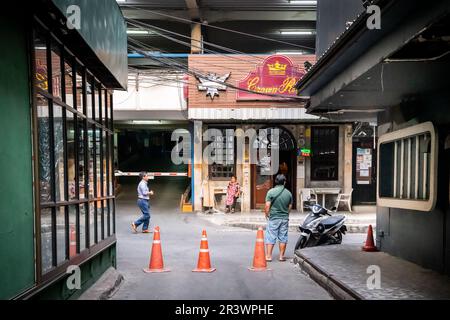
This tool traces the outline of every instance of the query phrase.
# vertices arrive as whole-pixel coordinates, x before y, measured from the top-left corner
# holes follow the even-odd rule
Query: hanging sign
[[[237,87],[245,90],[237,90],[237,95],[236,100],[279,100],[284,98],[297,97],[297,89],[295,89],[295,85],[298,81],[305,73],[304,69],[294,65],[288,57],[280,55],[272,55],[265,59],[263,63],[255,68],[257,69],[249,73],[246,78],[237,82]],[[269,96],[271,95],[279,95],[280,97]],[[257,93],[249,92],[250,91],[258,92]]]
[[[198,76],[196,77],[199,82],[198,86],[198,90],[201,91],[206,91],[206,96],[210,96],[211,100],[214,100],[215,95],[219,96],[219,90],[222,91],[226,91],[227,87],[225,84],[226,80],[230,77],[231,73],[226,74],[222,76],[218,76],[217,74],[210,73],[205,77],[200,77]]]

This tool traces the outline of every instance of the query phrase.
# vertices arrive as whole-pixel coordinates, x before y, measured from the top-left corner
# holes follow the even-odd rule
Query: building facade
[[[448,111],[450,98],[447,83],[449,62],[447,37],[450,21],[450,5],[447,0],[428,3],[418,1],[373,1],[380,9],[381,29],[368,29],[366,21],[371,17],[369,13],[362,11],[351,25],[327,51],[296,87],[311,97],[308,109],[308,113],[325,115],[331,111],[362,116],[375,113],[379,123],[378,132],[377,154],[379,170],[377,176],[377,245],[381,250],[443,273],[450,274],[450,125]]]
[[[126,57],[126,25],[117,3],[111,0],[101,0],[87,5],[85,1],[36,1],[22,10],[20,18],[4,13],[0,19],[3,44],[0,72],[0,121],[6,135],[0,140],[2,176],[0,207],[0,249],[2,256],[0,263],[0,299],[39,298],[65,299],[77,297],[109,267],[115,266],[115,202],[113,185],[112,126],[112,89],[126,89],[127,62]],[[79,269],[79,287],[66,286],[66,278],[73,273],[73,268]],[[98,26],[97,19],[103,19],[106,25]],[[82,20],[76,15],[83,13]]]
[[[242,190],[240,201],[240,210],[245,211],[263,208],[266,193],[273,185],[274,175],[281,172],[287,175],[287,186],[295,196],[294,206],[297,206],[300,188],[329,187],[344,190],[352,187],[352,141],[353,123],[344,121],[324,119],[306,114],[302,101],[294,97],[298,93],[292,86],[305,72],[305,62],[315,63],[315,56],[299,55],[276,55],[268,56],[258,55],[251,57],[243,55],[189,55],[189,69],[199,73],[190,74],[189,81],[188,112],[189,120],[194,122],[193,129],[193,152],[191,160],[194,210],[198,211],[212,207],[223,211],[223,196],[231,176],[236,176]],[[254,149],[271,147],[271,137],[275,131],[279,136],[279,167],[269,175],[267,169],[268,162],[266,158],[253,153]],[[207,162],[204,157],[207,146],[218,142],[225,156],[223,163]],[[227,131],[242,135],[248,134],[243,140],[236,138],[226,139]],[[268,136],[251,140],[248,136],[253,129],[258,135],[262,132]],[[217,135],[208,136],[208,129]],[[332,198],[327,204],[332,205]]]

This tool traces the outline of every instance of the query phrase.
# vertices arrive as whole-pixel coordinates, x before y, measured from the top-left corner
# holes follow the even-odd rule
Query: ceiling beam
[[[251,12],[243,10],[244,11],[215,10],[201,9],[201,18],[211,23],[229,21],[316,21],[316,11],[253,11]],[[144,20],[163,20],[176,21],[176,20],[146,11],[127,8],[122,8],[123,13],[126,18]],[[185,19],[193,19],[191,15],[184,10],[159,10],[157,11],[172,16]]]
[[[188,8],[188,12],[191,20],[200,21],[201,17],[201,14],[199,6],[197,0],[185,0],[186,6]]]

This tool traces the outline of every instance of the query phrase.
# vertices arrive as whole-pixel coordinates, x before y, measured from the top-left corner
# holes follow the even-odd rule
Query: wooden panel
[[[256,55],[252,56],[244,55],[190,55],[188,61],[190,69],[202,74],[215,73],[220,76],[231,73],[227,83],[236,86],[238,81],[244,79],[250,72],[255,71],[257,67],[263,63],[264,59],[268,57],[264,55]],[[251,108],[292,107],[297,108],[302,105],[298,100],[268,101],[236,101],[236,90],[232,88],[227,88],[227,91],[219,91],[220,97],[215,96],[213,101],[208,95],[207,97],[205,91],[197,91],[198,80],[191,75],[189,78],[189,108]],[[304,71],[304,62],[308,61],[314,64],[316,59],[314,55],[285,55],[290,58],[295,65]]]

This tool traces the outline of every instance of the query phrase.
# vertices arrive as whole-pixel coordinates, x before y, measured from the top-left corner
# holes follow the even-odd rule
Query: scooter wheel
[[[295,246],[295,250],[301,249],[305,247],[306,247],[307,242],[307,238],[304,236],[300,236]]]

